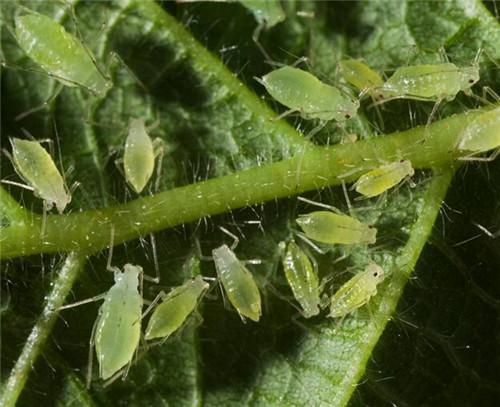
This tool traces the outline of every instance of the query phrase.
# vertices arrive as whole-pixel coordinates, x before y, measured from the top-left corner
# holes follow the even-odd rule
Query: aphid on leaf
[[[382,86],[384,82],[380,75],[360,60],[351,59],[339,61],[339,65],[340,69],[345,80],[359,90],[361,95],[371,92],[374,88]]]
[[[284,272],[287,280],[293,293],[295,298],[302,308],[301,312],[305,318],[309,318],[318,314],[320,310],[320,286],[317,273],[308,257],[300,247],[292,241],[287,244],[284,242],[280,242],[279,246],[282,253],[282,260]]]
[[[189,316],[195,309],[205,291],[209,288],[209,284],[203,280],[202,276],[198,276],[193,279],[188,280],[184,284],[173,289],[168,294],[160,293],[160,297],[162,300],[161,304],[157,305],[148,323],[145,334],[145,339],[149,340],[157,338],[167,339],[173,333],[181,327]]]
[[[88,49],[84,46],[80,40],[67,32],[63,26],[48,16],[32,12],[28,14],[20,14],[15,17],[15,35],[18,43],[30,58],[43,68],[47,73],[66,86],[72,87],[79,86],[85,88],[98,97],[102,97],[112,86],[112,82],[102,74],[96,65],[95,60]]]
[[[156,157],[160,157],[157,166],[157,174],[156,187],[159,183],[159,175],[161,168],[161,159],[163,152],[163,142],[160,138],[152,141],[147,131],[144,121],[141,119],[130,119],[128,136],[125,143],[125,148],[123,161],[125,177],[127,182],[136,193],[141,193],[153,174]]]
[[[377,294],[377,285],[383,281],[385,277],[384,270],[375,263],[371,263],[366,267],[364,271],[354,276],[340,287],[331,298],[330,307],[330,312],[328,316],[333,318],[344,317],[358,308],[366,304],[371,298]]]
[[[11,138],[10,140],[12,147],[12,155],[11,160],[18,175],[30,186],[26,188],[33,190],[34,194],[44,200],[44,210],[48,211],[55,205],[59,213],[62,213],[67,205],[71,200],[71,196],[60,173],[50,155],[40,144],[38,141],[24,140],[16,138]],[[13,184],[23,186],[14,182]],[[9,183],[8,181],[2,181]]]
[[[500,108],[496,108],[481,114],[470,122],[460,134],[456,148],[461,151],[469,152],[470,156],[461,157],[458,159],[463,160],[489,161],[493,160],[498,155],[498,151],[491,156],[483,158],[473,156],[487,151],[500,148]]]
[[[330,211],[315,211],[310,213],[299,216],[296,221],[304,232],[307,238],[323,243],[332,244],[357,244],[362,243],[373,244],[376,240],[377,229],[369,226],[350,216],[343,214],[334,213]]]
[[[354,185],[355,190],[359,193],[367,197],[373,197],[382,193],[396,185],[405,178],[410,177],[414,174],[414,170],[409,160],[401,160],[378,167],[362,175]]]
[[[279,117],[298,111],[303,118],[308,120],[317,119],[323,122],[334,120],[342,123],[355,115],[359,106],[358,100],[350,96],[333,86],[325,84],[311,74],[300,69],[289,66],[284,66],[265,75],[260,79],[256,78],[266,89],[273,98],[290,109]]]
[[[261,299],[259,290],[253,276],[241,261],[236,256],[230,247],[224,244],[212,251],[212,254],[218,277],[230,302],[239,314],[243,321],[245,317],[249,318],[255,322],[259,321],[261,314]]]

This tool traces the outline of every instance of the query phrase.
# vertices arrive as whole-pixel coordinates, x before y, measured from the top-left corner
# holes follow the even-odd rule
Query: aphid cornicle
[[[45,70],[49,74],[63,84],[70,87],[81,86],[101,98],[112,86],[111,81],[104,77],[97,67],[88,49],[75,37],[67,32],[62,25],[45,15],[33,12],[28,14],[20,14],[15,17],[15,35],[18,43],[28,56]]]
[[[316,241],[329,244],[355,244],[364,243],[373,244],[376,240],[377,229],[369,226],[348,215],[338,214],[328,211],[316,211],[299,216],[296,221],[302,229],[307,237]]]
[[[284,242],[280,242],[279,246],[282,253],[282,262],[285,275],[296,300],[298,301],[302,308],[301,312],[305,318],[309,318],[318,314],[320,310],[320,289],[319,280],[317,275],[310,260],[301,248],[295,242],[289,242],[288,245]]]
[[[500,147],[500,108],[496,108],[479,115],[467,125],[458,138],[457,149],[461,151],[466,151],[472,154],[477,154],[491,150],[496,149]],[[470,157],[470,159],[476,159],[478,158]],[[467,159],[465,156],[463,159]]]
[[[378,167],[362,175],[354,185],[356,191],[361,194],[367,197],[373,197],[378,195],[398,184],[402,180],[407,177],[410,177],[415,173],[410,160],[401,160]]]
[[[479,81],[479,68],[477,64],[472,65],[468,67],[458,67],[454,64],[450,63],[444,63],[442,64],[435,64],[408,66],[398,68],[390,78],[384,83],[374,89],[374,94],[375,98],[382,101],[396,99],[409,99],[427,101],[453,100],[460,91],[470,94],[470,88]]]
[[[343,60],[338,63],[343,76],[346,81],[358,89],[362,94],[371,92],[372,89],[383,85],[383,80],[380,75],[360,60],[351,59],[347,60]]]
[[[324,121],[335,120],[339,122],[344,122],[355,115],[359,106],[358,100],[349,96],[333,86],[327,85],[311,74],[300,69],[288,66],[284,66],[263,76],[259,81],[273,98],[290,109],[290,112],[298,112],[303,118],[308,120],[317,119]]]
[[[100,308],[94,329],[94,334],[91,342],[95,344],[96,355],[99,363],[99,376],[104,380],[111,377],[131,361],[139,343],[141,330],[141,318],[143,303],[142,296],[139,291],[139,277],[142,273],[142,267],[125,263],[123,271],[113,267],[115,283],[106,294],[103,303]]]
[[[167,294],[163,296],[162,301],[155,309],[148,323],[145,334],[145,339],[148,340],[159,338],[167,339],[169,336],[180,328],[188,317],[195,309],[203,293],[209,288],[209,284],[203,280],[200,275],[195,278],[189,280],[182,285],[173,289]]]
[[[366,304],[377,292],[377,285],[383,281],[385,277],[384,270],[375,263],[371,263],[366,267],[364,271],[354,276],[340,287],[331,298],[330,305],[330,312],[328,316],[333,318],[344,317],[358,308]]]
[[[67,190],[65,183],[50,154],[42,147],[38,141],[24,140],[16,138],[11,138],[10,140],[12,147],[12,160],[15,170],[21,178],[33,188],[35,195],[43,199],[45,209],[50,210],[54,204],[59,212],[62,213],[67,205],[71,200],[71,196]]]
[[[261,314],[261,299],[259,290],[253,276],[250,272],[242,263],[228,246],[224,244],[212,251],[213,258],[215,265],[218,277],[230,302],[234,307],[244,321],[245,316],[256,322],[259,321]]]

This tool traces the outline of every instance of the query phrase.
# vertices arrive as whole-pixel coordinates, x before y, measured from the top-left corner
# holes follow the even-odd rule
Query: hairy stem
[[[55,322],[59,313],[58,309],[63,305],[64,301],[85,263],[85,256],[77,253],[70,253],[58,273],[51,291],[46,298],[45,304],[43,310],[26,341],[19,357],[14,367],[11,372],[3,391],[2,397],[0,401],[0,405],[4,407],[15,406],[18,398],[25,385],[29,374],[36,360],[43,348]]]
[[[160,230],[231,210],[324,187],[354,180],[363,172],[385,162],[401,159],[410,159],[415,168],[433,168],[439,166],[452,166],[459,153],[455,149],[457,138],[465,126],[481,112],[480,110],[453,116],[435,123],[427,128],[419,127],[406,131],[349,144],[329,147],[306,147],[292,159],[252,168],[221,177],[163,192],[154,196],[141,198],[124,204],[96,210],[91,210],[65,215],[47,215],[45,233],[41,233],[42,217],[26,212],[23,217],[17,218],[2,228],[0,258],[6,258],[31,254],[67,251],[92,253],[109,246],[111,230],[115,230],[115,245]]]

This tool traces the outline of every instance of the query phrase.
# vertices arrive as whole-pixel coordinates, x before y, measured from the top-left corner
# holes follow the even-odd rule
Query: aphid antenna
[[[231,250],[233,251],[238,245],[240,240],[239,239],[236,235],[232,233],[228,230],[222,226],[218,226],[218,227],[222,232],[226,234],[230,237],[233,238],[233,242],[230,247]]]
[[[18,182],[2,179],[1,181],[0,179],[0,183],[11,185],[25,189],[33,192],[34,190],[34,188],[28,185],[23,184]]]
[[[15,116],[14,121],[19,121],[32,114],[39,111],[44,109],[50,105],[57,97],[62,90],[64,86],[60,83],[56,83],[54,93],[39,105],[29,109],[26,111]],[[47,74],[47,72],[40,71],[34,70],[34,72],[38,72],[42,73]],[[56,79],[58,79],[53,75],[49,75]],[[80,86],[84,87],[81,84]]]
[[[328,209],[338,214],[344,214],[342,211],[335,207],[327,204],[325,204],[311,200],[301,196],[298,196],[297,199],[308,204],[316,206],[323,208]]]
[[[307,244],[312,248],[318,253],[323,255],[327,253],[318,246],[312,241],[306,235],[299,231],[292,230],[292,231],[296,236]]]
[[[499,235],[500,237],[500,230],[497,231],[493,233],[491,232],[485,227],[478,223],[474,221],[470,222],[473,224],[481,231],[486,235],[491,238],[497,238]]]

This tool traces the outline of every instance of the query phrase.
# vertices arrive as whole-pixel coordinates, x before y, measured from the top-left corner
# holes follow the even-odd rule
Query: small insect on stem
[[[182,285],[171,290],[168,294],[162,293],[159,295],[162,300],[161,304],[156,306],[147,326],[145,334],[145,339],[150,340],[158,338],[162,338],[165,340],[173,333],[181,327],[189,316],[195,309],[205,291],[209,288],[209,284],[203,280],[202,276],[198,276],[189,280]]]
[[[282,253],[282,262],[285,275],[296,300],[298,301],[302,308],[301,314],[307,319],[318,314],[320,310],[320,287],[317,273],[312,264],[311,261],[300,247],[292,241],[287,244],[284,242],[280,242],[279,246]]]
[[[71,196],[60,173],[50,155],[40,144],[38,141],[24,140],[16,138],[11,138],[10,140],[12,147],[12,162],[17,173],[29,186],[33,191],[35,195],[44,200],[44,210],[48,211],[55,205],[59,213],[63,212],[67,205],[71,200]]]
[[[340,69],[343,76],[348,83],[352,85],[360,91],[360,97],[367,93],[371,93],[372,90],[383,85],[384,82],[380,75],[360,60],[350,59],[340,61],[339,64]]]
[[[334,86],[327,85],[311,74],[300,69],[288,66],[272,71],[260,79],[256,78],[266,89],[273,98],[290,109],[279,117],[281,117],[294,112],[298,112],[304,119],[309,120],[318,119],[323,122],[334,120],[338,122],[344,122],[355,115],[359,106],[358,100],[346,94]]]
[[[224,244],[212,251],[212,254],[218,277],[230,302],[237,311],[244,322],[246,317],[256,322],[259,321],[261,314],[261,299],[259,290],[252,274],[236,256],[230,247]]]
[[[377,294],[377,285],[383,281],[386,275],[383,269],[375,263],[371,263],[366,267],[364,271],[354,276],[340,287],[331,298],[330,307],[330,312],[328,316],[334,318],[344,317],[358,308],[366,304],[371,298]]]
[[[49,74],[65,86],[74,87],[79,86],[86,89],[98,97],[102,97],[112,86],[112,82],[102,74],[95,63],[95,59],[90,52],[79,39],[68,33],[63,26],[46,15],[32,12],[28,14],[20,14],[15,17],[15,36],[18,43],[28,56],[45,70]]]
[[[300,215],[296,220],[297,223],[305,233],[306,237],[322,243],[333,244],[358,244],[362,243],[373,244],[376,240],[377,229],[369,226],[348,215],[334,213],[330,211],[315,211],[304,215]]]
[[[496,108],[481,114],[467,125],[460,135],[456,147],[459,151],[468,152],[469,155],[461,157],[458,160],[473,161],[490,161],[495,159],[500,150],[498,150],[489,157],[476,157],[477,154],[483,153],[493,149],[500,149],[500,108]]]
[[[373,197],[381,194],[399,183],[403,179],[414,175],[414,170],[410,161],[408,160],[401,160],[378,167],[362,175],[353,186],[357,192],[367,197]]]

